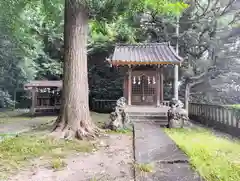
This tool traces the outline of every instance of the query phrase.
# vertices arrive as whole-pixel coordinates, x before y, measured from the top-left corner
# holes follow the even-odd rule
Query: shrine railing
[[[217,129],[230,134],[234,136],[240,137],[240,109],[233,108],[229,106],[211,105],[207,104],[191,103],[189,105],[189,115],[190,119],[210,127],[213,127]]]
[[[96,99],[92,99],[90,102],[90,109],[93,111],[104,113],[109,113],[113,111],[116,105],[116,101],[118,100],[112,100]]]
[[[109,113],[113,111],[114,111],[115,105],[116,107],[116,102],[117,100],[100,99],[93,99],[95,98],[91,99],[89,105],[90,105],[90,109],[93,111],[104,113]],[[170,101],[163,101],[159,104],[162,106],[168,106],[170,105]]]
[[[170,106],[170,101],[162,101],[160,104],[163,106]]]

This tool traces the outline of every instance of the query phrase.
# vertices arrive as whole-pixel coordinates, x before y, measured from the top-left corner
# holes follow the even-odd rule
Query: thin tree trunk
[[[191,87],[189,83],[187,83],[185,89],[185,109],[187,112],[188,115],[189,102],[190,90]]]
[[[194,79],[195,78],[191,78],[193,79],[196,81],[192,83],[188,82],[186,83],[185,92],[185,109],[187,112],[188,115],[189,103],[189,98],[191,93],[191,89],[193,86],[197,86],[196,85],[201,83],[204,82],[204,79],[196,80],[199,79],[198,77],[196,78]]]
[[[87,60],[87,46],[88,18],[87,14],[82,6],[75,0],[65,0],[65,14],[64,37],[64,67],[62,99],[62,103],[61,107],[60,114],[56,122],[53,133],[60,133],[61,137],[68,138],[76,137],[80,139],[89,138],[94,138],[98,132],[98,128],[93,124],[91,120],[89,108],[88,87]]]

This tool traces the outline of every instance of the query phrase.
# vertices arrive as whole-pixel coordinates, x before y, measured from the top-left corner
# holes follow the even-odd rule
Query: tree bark
[[[65,0],[65,8],[64,41],[64,63],[63,80],[62,103],[59,115],[55,123],[53,134],[58,134],[64,138],[71,138],[75,137],[80,139],[89,138],[93,138],[97,135],[99,130],[91,120],[89,108],[89,101],[88,94],[89,96],[87,65],[87,44],[88,22],[88,17],[85,11],[83,6],[76,0]]]

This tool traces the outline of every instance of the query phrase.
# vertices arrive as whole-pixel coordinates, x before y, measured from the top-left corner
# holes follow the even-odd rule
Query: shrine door
[[[132,79],[132,95],[131,99],[132,101],[132,105],[156,105],[156,79],[154,75],[150,75],[140,74],[142,75],[133,76]]]

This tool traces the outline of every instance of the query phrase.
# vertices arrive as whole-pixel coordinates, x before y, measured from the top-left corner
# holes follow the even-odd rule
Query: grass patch
[[[240,104],[231,104],[229,105],[224,105],[224,108],[225,106],[228,110],[229,108],[233,110],[238,111],[240,110]]]
[[[50,165],[51,163],[51,168],[55,170],[59,170],[63,168],[67,165],[63,160],[63,159],[59,157],[57,158],[52,159]]]
[[[42,135],[32,135],[24,134],[17,137],[11,138],[7,138],[0,142],[0,173],[12,173],[24,166],[29,160],[40,157],[44,157],[57,158],[57,159],[62,158],[66,155],[72,152],[90,152],[95,148],[90,142],[78,141],[77,140],[69,141],[56,139]],[[52,165],[57,168],[63,165],[59,160],[54,160]]]
[[[18,111],[12,111],[6,110],[8,111],[4,111],[0,112],[0,124],[9,123],[9,122],[13,122],[21,120],[29,120],[33,118],[29,116],[30,115],[24,112]]]
[[[94,177],[93,179],[92,177],[90,181],[97,181],[97,178]]]
[[[14,110],[16,111],[4,111],[0,112],[0,124],[10,123],[13,122],[20,121],[31,120],[36,119],[44,121],[54,120],[58,117],[56,116],[41,116],[33,117],[28,113],[27,113],[20,111]],[[93,112],[91,112],[91,116],[93,121],[100,127],[109,119],[109,114],[105,114]]]
[[[141,172],[143,172],[148,173],[153,172],[154,166],[151,164],[136,164],[133,166]]]
[[[107,133],[112,134],[127,134],[132,135],[132,130],[130,129],[120,129],[115,131],[111,130],[107,130]]]
[[[0,134],[0,138],[3,140],[0,143],[0,180],[6,178],[10,175],[13,174],[22,167],[26,167],[31,160],[41,157],[50,161],[49,163],[52,169],[57,170],[61,169],[66,165],[63,160],[64,157],[71,153],[76,152],[90,152],[94,149],[96,149],[93,144],[89,142],[83,141],[74,140],[70,141],[55,139],[51,137],[45,136],[48,133],[45,131],[50,131],[54,122],[49,120],[55,120],[57,116],[51,116],[31,117],[26,114],[25,115],[16,113],[13,111],[6,114],[2,112],[0,114],[0,119],[8,117],[7,121],[2,122],[7,123],[22,120],[39,119],[43,120],[43,123],[49,123],[37,127],[27,133],[21,134],[17,136],[17,138],[15,134]],[[100,126],[109,118],[109,114],[102,114],[91,112],[91,116],[94,123]]]
[[[235,181],[240,180],[240,144],[239,140],[229,140],[226,138],[219,137],[215,135],[210,131],[203,128],[197,129],[165,129],[166,132],[176,143],[189,157],[192,165],[200,174],[206,181]]]
[[[56,118],[56,116],[43,116],[33,117],[27,112],[20,111],[14,110],[16,111],[6,111],[0,112],[0,124],[4,124],[20,121],[25,121],[37,119],[43,121],[55,120]]]
[[[240,109],[240,104],[234,104],[230,105],[227,105],[224,107],[231,108],[238,110]]]
[[[91,112],[91,116],[92,120],[98,127],[102,127],[104,124],[109,118],[109,114],[105,114],[101,113]]]

